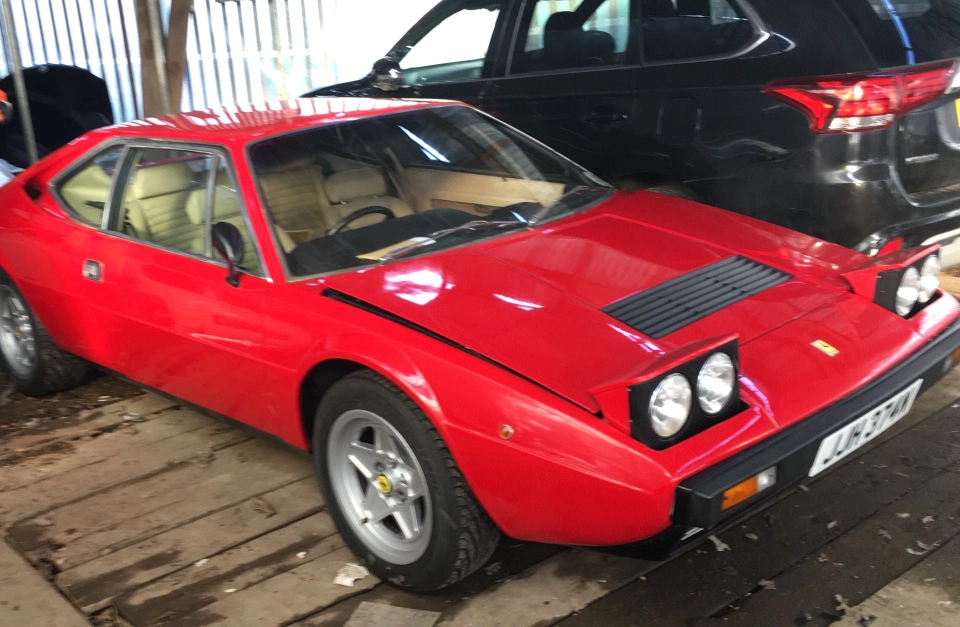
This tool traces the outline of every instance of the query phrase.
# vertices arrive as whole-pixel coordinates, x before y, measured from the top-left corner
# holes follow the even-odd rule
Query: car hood
[[[842,296],[849,288],[837,274],[839,267],[861,263],[863,257],[804,236],[691,203],[655,198],[657,205],[674,204],[698,218],[701,223],[680,228],[651,221],[662,211],[649,212],[650,193],[628,197],[620,196],[598,208],[532,230],[424,256],[326,278],[325,286],[424,328],[504,366],[593,412],[600,409],[590,390],[638,375],[660,355],[698,340],[736,333],[744,344]],[[739,255],[789,273],[781,283],[716,311],[656,340],[603,312],[608,305],[709,265]],[[791,236],[801,248],[822,249],[819,258],[783,246]],[[728,233],[733,241],[725,245],[706,242],[705,236]]]

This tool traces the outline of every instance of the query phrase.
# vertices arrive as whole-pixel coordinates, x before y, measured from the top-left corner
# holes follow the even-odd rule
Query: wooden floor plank
[[[324,556],[254,585],[240,594],[234,593],[177,621],[177,627],[195,627],[213,625],[222,625],[232,627],[259,627],[285,624],[330,606],[345,598],[361,593],[380,582],[372,575],[355,582],[353,587],[337,586],[333,581],[338,571],[347,563],[357,563],[357,558],[344,546]]]
[[[810,554],[816,555],[823,546],[960,460],[960,439],[942,437],[952,431],[960,418],[960,409],[949,406],[918,424],[913,416],[913,427],[868,449],[863,456],[826,474],[811,484],[808,492],[797,490],[738,527],[720,536],[733,550],[718,554],[709,542],[653,571],[645,581],[636,581],[602,599],[580,614],[562,621],[565,627],[594,625],[616,616],[630,624],[647,624],[668,627],[687,627],[692,621],[708,616],[727,603],[756,588],[758,581],[771,577]],[[758,540],[747,539],[746,534],[753,534]]]
[[[344,546],[341,537],[337,534],[331,518],[323,511],[210,557],[208,562],[199,567],[189,566],[118,597],[114,602],[123,616],[134,625],[178,624],[185,616],[232,595],[241,594],[248,588],[328,554]],[[306,553],[303,558],[297,556]]]
[[[8,534],[22,551],[30,552],[37,550],[52,551],[62,571],[74,568],[92,560],[249,498],[305,478],[313,479],[311,464],[300,455],[278,444],[255,438],[227,449],[202,464],[183,464],[141,480],[99,492],[90,497],[45,513],[41,520],[28,519],[10,527]],[[317,508],[321,503],[315,499],[310,505]],[[99,562],[111,560],[107,557]]]
[[[53,443],[74,440],[110,430],[125,422],[123,415],[132,413],[147,417],[163,410],[177,406],[176,402],[148,392],[139,396],[102,406],[97,409],[84,411],[72,416],[68,416],[47,422],[41,428],[31,429],[21,429],[13,433],[7,434],[0,440],[0,466],[8,466],[33,453],[38,448],[48,447]]]
[[[345,600],[326,610],[296,623],[296,627],[340,627],[349,621],[361,603],[366,602],[411,609],[441,613],[462,604],[464,600],[481,594],[514,577],[525,576],[538,564],[553,557],[566,549],[557,546],[522,542],[508,538],[504,538],[485,567],[464,580],[441,590],[427,595],[407,592],[386,584],[381,584],[365,593]]]
[[[257,499],[248,499],[233,507],[227,508],[63,572],[58,577],[59,584],[82,607],[92,605],[134,589],[139,586],[265,534],[317,512],[322,505],[313,477],[308,478],[275,490]],[[271,512],[268,516],[262,511],[264,503],[268,503]]]
[[[103,489],[136,481],[146,476],[167,470],[174,464],[188,462],[200,456],[250,440],[248,434],[230,426],[208,422],[206,426],[170,436],[144,446],[136,446],[137,435],[115,432],[101,437],[127,438],[128,446],[123,446],[121,441],[111,442],[111,451],[101,451],[97,458],[82,466],[71,470],[67,476],[51,476],[0,495],[0,520],[8,524],[29,517],[33,517],[71,502],[85,498]],[[183,422],[192,422],[192,417],[184,416]]]
[[[31,457],[3,470],[0,480],[0,493],[7,492],[64,474],[132,450],[138,449],[216,424],[212,419],[184,410],[166,410],[152,417],[147,421],[105,434],[90,440],[73,443],[65,449],[55,449],[46,454]]]
[[[751,626],[759,624],[787,624],[807,616],[813,617],[806,624],[810,627],[826,626],[841,615],[836,612],[835,595],[841,595],[851,605],[861,603],[887,583],[921,561],[924,557],[910,552],[925,553],[917,541],[927,546],[942,546],[960,533],[960,474],[956,470],[947,470],[912,490],[909,494],[858,525],[854,529],[824,546],[820,556],[811,556],[772,578],[777,589],[763,589],[750,596],[739,598],[731,610],[718,612],[717,616],[697,623],[704,626]],[[921,521],[929,514],[934,519],[925,524]],[[910,517],[899,517],[904,513],[909,513]],[[881,530],[892,537],[888,540]]]
[[[865,601],[847,611],[843,619],[837,623],[835,627],[862,627],[861,619],[875,617],[868,627],[955,627],[960,624],[960,538],[954,538],[901,576],[888,584]]]

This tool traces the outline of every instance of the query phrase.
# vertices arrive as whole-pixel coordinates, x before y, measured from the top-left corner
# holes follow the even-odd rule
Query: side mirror
[[[398,61],[388,57],[384,57],[375,63],[371,75],[370,84],[375,88],[387,92],[398,91],[402,86],[402,72]]]
[[[218,253],[228,263],[228,275],[226,279],[227,283],[234,287],[239,287],[240,282],[238,268],[243,260],[245,251],[243,238],[240,232],[234,225],[227,222],[218,222],[213,225],[211,233],[212,245]]]

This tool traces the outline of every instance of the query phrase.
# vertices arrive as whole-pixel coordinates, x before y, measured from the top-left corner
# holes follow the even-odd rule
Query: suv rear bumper
[[[889,371],[848,397],[744,451],[682,481],[676,490],[672,526],[656,536],[636,543],[601,549],[610,552],[648,559],[666,559],[735,524],[808,475],[823,439],[877,407],[922,378],[921,394],[942,378],[956,363],[955,353],[960,345],[960,321],[957,321],[921,349]],[[777,470],[777,482],[773,487],[724,512],[721,508],[724,491],[761,472],[775,466]]]

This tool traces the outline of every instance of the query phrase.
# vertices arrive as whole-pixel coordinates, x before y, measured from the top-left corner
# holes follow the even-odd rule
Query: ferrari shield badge
[[[827,355],[831,357],[836,356],[840,351],[825,341],[820,339],[817,339],[810,344]]]

